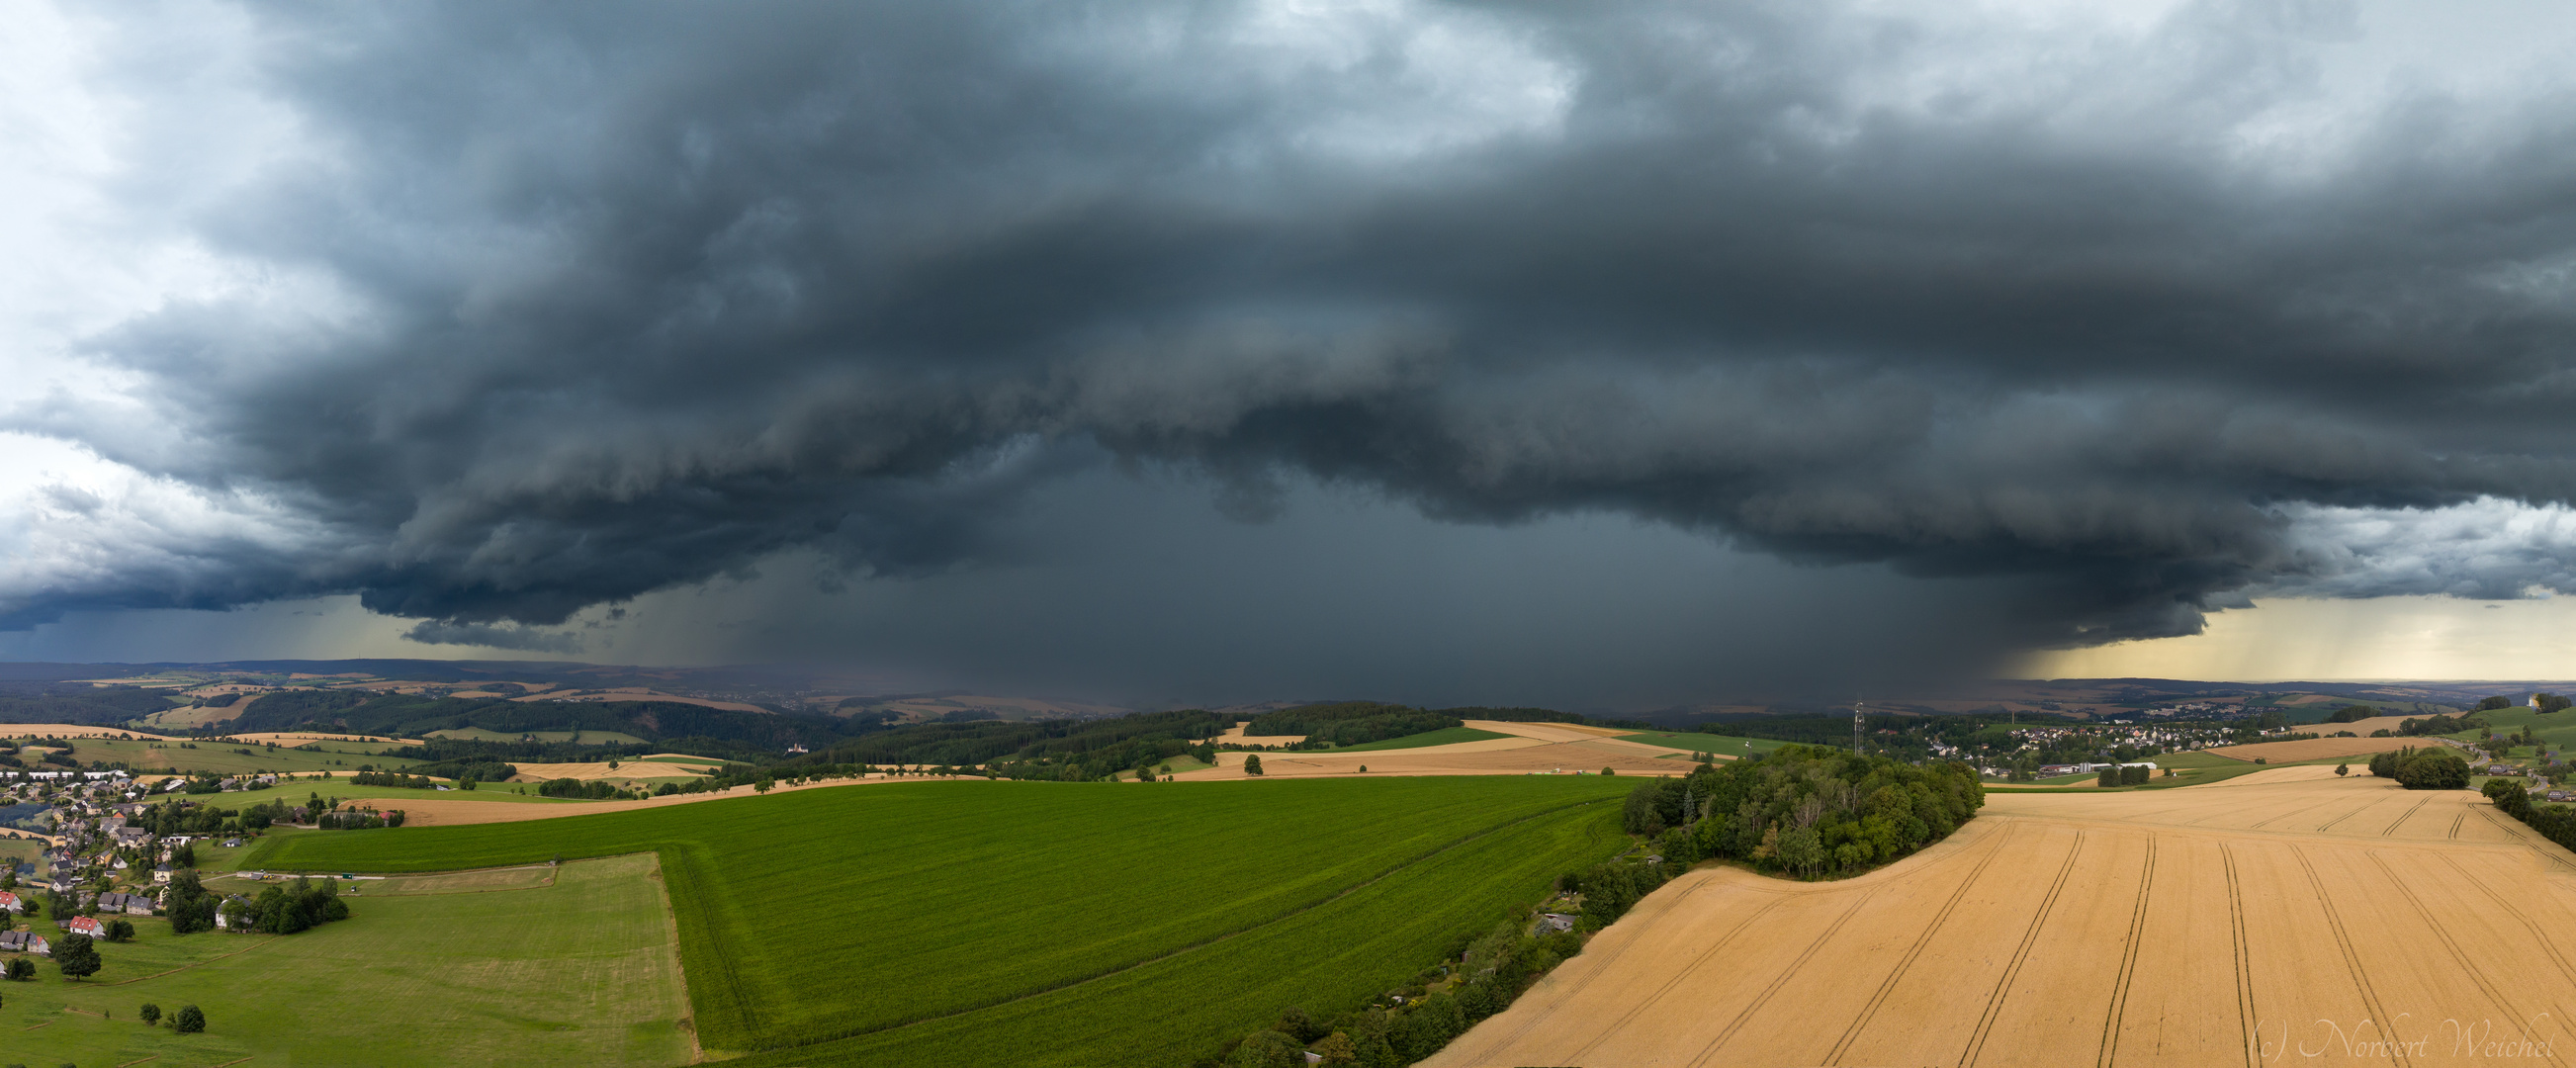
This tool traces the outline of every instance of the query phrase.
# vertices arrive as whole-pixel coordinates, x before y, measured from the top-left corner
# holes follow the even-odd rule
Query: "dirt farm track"
[[[1850,881],[1804,884],[1709,867],[1668,883],[1513,1005],[1424,1063],[1432,1066],[2127,1065],[2576,1063],[2576,856],[2536,836],[2471,791],[2409,792],[2370,776],[2335,779],[2327,768],[2297,766],[2208,786],[2142,793],[1991,795],[1982,815],[1947,841],[1890,867]]]

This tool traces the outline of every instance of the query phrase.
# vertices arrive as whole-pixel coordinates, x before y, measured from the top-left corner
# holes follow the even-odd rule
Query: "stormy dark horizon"
[[[2576,381],[2576,87],[2549,62],[2570,27],[2540,9],[2317,2],[2070,5],[1648,4],[1609,8],[1387,3],[228,6],[49,12],[16,41],[9,230],[23,238],[0,336],[0,654],[110,653],[181,614],[198,636],[310,609],[413,655],[593,655],[693,663],[825,658],[1012,685],[1265,692],[1649,694],[1999,675],[2033,652],[2185,637],[2261,600],[2527,602],[2576,589],[2576,440],[2556,417]]]

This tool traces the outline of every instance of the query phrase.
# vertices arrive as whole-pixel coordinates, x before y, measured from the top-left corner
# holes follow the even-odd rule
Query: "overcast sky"
[[[2576,10],[2546,3],[1179,4],[1109,3],[18,7],[0,39],[0,657],[90,659],[514,653],[626,662],[843,661],[931,683],[1174,700],[1372,694],[1417,701],[1686,702],[1783,687],[1861,690],[2000,671],[2350,677],[2576,676],[2576,661],[2491,620],[2550,626],[2576,583],[2576,85]]]

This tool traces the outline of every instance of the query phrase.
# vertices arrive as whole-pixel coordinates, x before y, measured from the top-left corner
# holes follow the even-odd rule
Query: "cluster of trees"
[[[2467,761],[2457,752],[2443,745],[2429,748],[2412,747],[2373,755],[2368,768],[2374,776],[2393,779],[2408,789],[2463,789],[2469,785],[2470,771]]]
[[[292,934],[326,923],[347,919],[349,907],[339,898],[337,884],[329,880],[298,879],[289,886],[269,886],[248,903],[232,902],[222,905],[229,929],[275,934]]]
[[[2113,766],[2100,769],[2097,773],[2097,787],[2113,787],[2143,785],[2149,781],[2152,769],[2142,766]]]
[[[174,1031],[184,1034],[203,1032],[207,1022],[204,1013],[196,1005],[184,1005],[170,1017]],[[144,1003],[137,1014],[146,1026],[157,1026],[163,1015],[159,1005],[152,1003]]]
[[[2500,808],[2561,846],[2576,850],[2576,810],[2559,805],[2535,804],[2524,787],[2514,780],[2499,778],[2490,780],[2482,786],[2482,792]]]
[[[2352,704],[2338,710],[2328,716],[2324,722],[2331,723],[2347,723],[2375,717],[2380,714],[2379,710],[2371,706],[2360,704]]]
[[[34,681],[0,684],[0,723],[64,723],[113,725],[171,707],[160,691],[119,685],[99,687],[85,682],[57,681]]]
[[[406,818],[405,811],[392,809],[378,811],[348,809],[324,812],[314,818],[318,829],[334,830],[373,829],[403,826]]]
[[[1304,735],[1308,738],[1294,747],[1316,749],[1362,744],[1464,725],[1458,716],[1405,706],[1368,702],[1336,702],[1295,707],[1256,715],[1249,720],[1244,731],[1246,737]]]
[[[2488,727],[2492,724],[2486,717],[2474,711],[2453,714],[2404,719],[2393,733],[2385,729],[2373,731],[2372,737],[2390,736],[2405,737],[2441,735]]]
[[[1030,721],[947,721],[898,727],[779,763],[774,770],[779,775],[835,773],[834,769],[882,766],[972,768],[994,777],[1051,781],[1095,781],[1132,769],[1151,767],[1184,755],[1214,754],[1202,741],[1232,726],[1231,719],[1201,710],[1177,710],[1094,720],[1062,719]]]
[[[1983,791],[1974,769],[1960,761],[1918,766],[1879,756],[1863,756],[1828,748],[1794,745],[1722,765],[1705,764],[1687,776],[1642,784],[1627,800],[1626,823],[1631,833],[1658,835],[1666,856],[1686,862],[1718,856],[1751,862],[1761,870],[1804,877],[1853,872],[1902,857],[1953,832],[1983,805]]]
[[[1425,983],[1408,988],[1415,997],[1399,1007],[1374,1005],[1321,1022],[1295,1006],[1284,1011],[1276,1025],[1240,1039],[1218,1059],[1231,1068],[1302,1068],[1310,1051],[1326,1064],[1371,1068],[1396,1068],[1432,1055],[1474,1024],[1502,1010],[1556,964],[1580,951],[1583,937],[1573,931],[1531,935],[1522,923],[1505,923],[1471,942],[1453,963],[1417,978],[1433,981],[1449,979],[1451,988],[1423,996]]]
[[[556,778],[548,780],[540,784],[537,791],[541,796],[598,800],[634,796],[615,783],[597,779]]]
[[[172,879],[164,912],[175,934],[183,935],[213,930],[216,913],[222,902],[221,897],[204,889],[195,870],[181,869]]]
[[[352,776],[351,781],[356,785],[430,790],[437,785],[429,777],[391,772],[377,772],[370,770],[369,766],[362,765],[360,770]]]

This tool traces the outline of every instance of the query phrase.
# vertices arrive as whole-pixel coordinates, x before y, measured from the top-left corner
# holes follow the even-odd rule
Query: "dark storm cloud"
[[[2568,292],[2576,267],[2576,107],[2553,90],[2473,113],[2434,92],[2396,93],[2300,139],[2262,135],[2322,96],[2317,58],[2359,32],[2349,10],[2321,4],[2187,5],[2149,29],[2054,50],[1987,26],[1805,4],[1411,7],[1301,17],[1255,6],[1115,4],[323,7],[261,10],[256,70],[311,145],[192,221],[222,254],[275,267],[317,311],[285,315],[274,297],[184,302],[94,338],[93,353],[153,380],[184,448],[67,401],[15,419],[153,473],[279,503],[311,531],[61,588],[16,607],[21,625],[77,605],[211,603],[356,589],[372,610],[428,620],[420,640],[475,640],[812,546],[856,574],[912,574],[979,560],[988,518],[1096,452],[1205,472],[1229,515],[1268,515],[1291,474],[1383,492],[1444,520],[1503,524],[1579,510],[1630,513],[1805,562],[1884,561],[1911,575],[2005,577],[2029,605],[2011,640],[2044,643],[2183,633],[2248,589],[2507,594],[2564,571],[2545,562],[2380,569],[2376,557],[2311,537],[2319,512],[2576,498],[2566,435],[2548,422],[2576,389]]]

